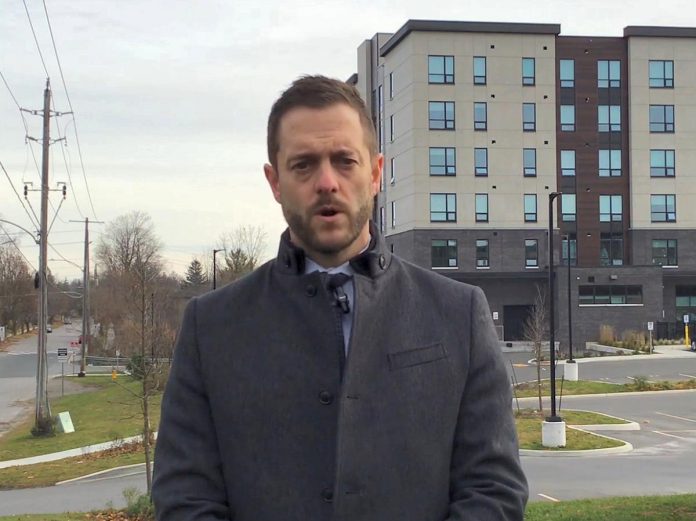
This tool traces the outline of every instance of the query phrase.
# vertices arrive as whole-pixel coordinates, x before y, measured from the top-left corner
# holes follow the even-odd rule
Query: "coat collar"
[[[355,272],[372,278],[377,278],[388,269],[391,262],[391,252],[387,249],[383,238],[372,221],[369,222],[371,241],[366,250],[349,261],[351,266]],[[288,274],[303,274],[305,270],[305,251],[293,244],[290,239],[289,229],[286,229],[281,236],[277,259],[277,265],[282,272]]]

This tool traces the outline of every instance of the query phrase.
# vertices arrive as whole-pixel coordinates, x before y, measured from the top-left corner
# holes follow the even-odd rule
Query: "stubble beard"
[[[289,208],[285,205],[282,206],[282,211],[289,228],[307,250],[328,256],[337,254],[349,248],[358,238],[369,219],[373,209],[373,202],[368,193],[364,198],[357,212],[353,215],[345,211],[342,212],[349,220],[347,233],[345,238],[329,242],[321,240],[318,232],[312,227],[312,220],[315,214],[311,208],[304,215]]]

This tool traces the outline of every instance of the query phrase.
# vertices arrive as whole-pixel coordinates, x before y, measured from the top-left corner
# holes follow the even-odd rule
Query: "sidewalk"
[[[30,465],[40,463],[55,461],[62,459],[86,455],[111,449],[121,444],[125,444],[134,442],[138,442],[142,440],[142,435],[125,438],[121,440],[105,442],[88,446],[71,449],[53,453],[6,461],[0,461],[0,469],[9,468],[9,467]],[[156,440],[157,432],[152,433]]]

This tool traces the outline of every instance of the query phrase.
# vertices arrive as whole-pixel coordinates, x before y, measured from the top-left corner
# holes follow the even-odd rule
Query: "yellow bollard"
[[[686,324],[685,325],[685,344],[688,346],[692,345],[691,344],[689,332],[689,327],[688,323]]]
[[[111,376],[113,381],[115,381],[117,378],[117,373],[115,369],[112,369],[112,373]]]

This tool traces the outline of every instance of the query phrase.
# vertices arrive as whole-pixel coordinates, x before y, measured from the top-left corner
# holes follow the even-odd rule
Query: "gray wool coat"
[[[511,408],[511,391],[486,300],[481,290],[412,265],[390,254],[374,229],[372,247],[350,262],[356,272],[353,327],[347,360],[343,358],[343,341],[332,296],[322,285],[317,273],[304,274],[304,254],[290,243],[287,232],[282,237],[278,257],[241,280],[191,301],[185,312],[164,397],[155,457],[153,495],[158,521],[443,521],[468,520],[489,521],[522,520],[528,488],[519,462],[517,441]]]

